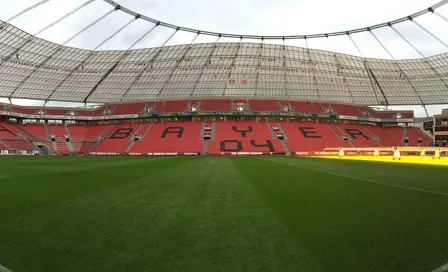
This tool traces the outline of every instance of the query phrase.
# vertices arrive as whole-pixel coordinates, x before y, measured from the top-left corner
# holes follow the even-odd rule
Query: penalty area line
[[[5,267],[0,264],[0,272],[12,272],[12,271]]]
[[[443,272],[448,271],[448,263],[431,271],[432,272]]]
[[[422,189],[411,187],[384,182],[368,179],[337,173],[321,170],[313,168],[306,167],[293,164],[281,162],[273,160],[268,160],[264,159],[264,160],[278,163],[295,167],[313,171],[329,174],[338,176],[367,182],[372,183],[399,188],[408,190],[421,192],[431,194],[437,195],[448,196],[448,193]],[[448,271],[448,263],[447,266],[446,270],[440,270],[441,271]],[[439,270],[435,271],[439,272]]]

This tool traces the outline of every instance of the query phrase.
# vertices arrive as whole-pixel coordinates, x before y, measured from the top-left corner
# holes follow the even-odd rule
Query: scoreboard
[[[427,131],[430,131],[432,134],[434,131],[434,121],[427,121],[423,122],[423,129]]]
[[[434,126],[434,132],[436,143],[437,145],[444,146],[448,145],[448,116],[437,116],[435,117]]]

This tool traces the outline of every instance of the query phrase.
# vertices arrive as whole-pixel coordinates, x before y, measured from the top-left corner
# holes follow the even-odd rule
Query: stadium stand
[[[180,100],[178,101],[172,101],[156,102],[155,108],[154,111],[157,112],[182,112],[187,110],[188,102],[190,101],[184,100]]]
[[[116,104],[115,107],[113,114],[117,115],[124,114],[133,114],[142,113],[147,104],[147,102],[138,102],[136,103],[132,103]]]
[[[351,143],[352,143],[357,147],[379,147],[381,146],[376,139],[376,135],[374,134],[364,126],[360,125],[339,124],[335,126],[337,126],[343,131],[346,136],[350,138]]]
[[[399,118],[411,119],[414,118],[414,112],[412,111],[377,111],[376,114],[378,117],[385,118],[396,118],[399,116],[400,116]]]
[[[215,100],[202,100],[200,104],[200,110],[203,111],[207,112],[216,111],[231,111],[231,104],[232,104],[230,99],[217,99]]]
[[[425,135],[423,134],[419,128],[412,127],[408,127],[406,130],[406,138],[407,136],[409,140],[408,145],[411,146],[429,146],[431,143],[430,139]],[[421,139],[421,143],[418,143],[418,140]]]
[[[115,124],[95,124],[87,127],[87,130],[85,134],[84,140],[98,140],[99,138],[107,136],[111,131],[113,129],[117,127],[119,125]]]
[[[88,127],[84,125],[68,125],[67,127],[73,140],[76,141],[81,141],[85,139],[86,138],[86,134]]]
[[[362,112],[359,108],[358,106],[353,105],[335,104],[330,104],[331,108],[333,109],[335,113],[343,115],[352,116],[363,116]]]
[[[149,130],[143,138],[135,142],[129,152],[132,153],[180,153],[198,153],[202,152],[203,145],[203,141],[200,136],[202,122],[166,122],[162,123],[158,122],[154,122],[149,129]]]
[[[351,147],[351,145],[346,141],[341,140],[330,128],[327,124],[323,123],[305,123],[291,122],[281,121],[279,123],[285,132],[287,137],[286,142],[290,150],[296,152],[321,151],[326,148],[333,147]]]
[[[282,110],[284,109],[279,107],[279,102],[275,100],[251,100],[249,101],[251,109],[254,111],[273,111],[271,112],[280,111],[284,111]]]
[[[22,140],[1,140],[4,145],[4,147],[10,150],[14,150],[17,151],[21,150],[30,151],[34,151],[35,149],[30,143]]]
[[[36,124],[32,123],[34,124],[17,124],[17,126],[32,135],[39,140],[44,141],[49,141],[49,140],[44,124]]]
[[[65,126],[61,124],[57,125],[53,124],[49,124],[48,127],[49,133],[51,137],[52,135],[56,137],[56,140],[61,141],[65,141],[65,136],[68,135],[67,130],[66,132]]]
[[[66,142],[57,142],[55,143],[59,154],[66,155],[73,153],[70,151],[68,146]]]
[[[315,103],[314,106],[311,102],[299,101],[291,101],[290,103],[291,107],[291,111],[297,112],[308,113],[321,113],[322,111],[319,104],[317,108]]]
[[[131,137],[136,130],[138,129],[141,124],[139,123],[125,123],[118,127],[112,127],[106,135],[102,135],[106,137],[94,150],[94,152],[103,153],[120,153],[125,152],[126,148],[131,144]]]
[[[63,109],[49,108],[44,108],[42,112],[47,115],[69,115],[67,109]]]
[[[223,152],[262,152],[267,153],[271,152],[282,153],[286,153],[281,143],[271,132],[266,122],[264,121],[229,121],[225,122],[217,120],[216,125],[215,137],[209,142],[209,154],[220,154]]]
[[[387,147],[398,146],[403,146],[404,144],[403,138],[404,128],[402,127],[393,127],[383,128],[379,126],[366,126],[369,130],[373,132],[375,135],[379,137],[381,144]]]
[[[81,142],[73,142],[72,145],[75,153],[78,154],[83,154],[91,152],[97,143],[98,142],[90,142],[85,141]]]

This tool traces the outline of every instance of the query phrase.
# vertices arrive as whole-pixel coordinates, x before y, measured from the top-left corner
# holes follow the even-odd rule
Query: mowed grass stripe
[[[383,182],[375,180],[362,178],[349,175],[332,172],[322,170],[308,167],[301,166],[301,165],[284,162],[273,160],[267,160],[274,162],[283,164],[295,167],[298,167],[307,170],[314,171],[327,174],[335,175],[341,177],[357,180],[365,182],[373,183],[388,186],[390,186],[402,189],[432,194],[444,196],[448,196],[448,193],[445,193],[441,192],[422,189],[416,188],[385,182]]]
[[[445,211],[448,201],[447,197],[391,187],[272,162],[266,159],[213,157],[151,158],[99,158],[85,157],[70,162],[70,158],[52,159],[42,158],[46,163],[20,163],[20,158],[14,158],[15,163],[2,170],[5,175],[42,167],[41,174],[0,179],[0,237],[0,263],[15,272],[28,271],[285,271],[429,271],[447,262],[448,250],[443,243],[448,237],[448,216]],[[424,189],[446,191],[446,174],[441,168],[352,162],[276,157],[269,159],[316,169]],[[424,180],[436,176],[440,179]]]
[[[277,215],[239,172],[229,158],[187,159],[188,163],[180,163],[176,160],[166,161],[170,166],[161,171],[152,171],[151,166],[142,169],[146,175],[126,183],[65,201],[9,222],[0,227],[0,233],[7,233],[8,237],[0,245],[10,245],[7,256],[0,256],[0,261],[17,271],[299,271],[316,271],[292,233],[282,225]]]
[[[133,227],[132,222],[140,218],[139,214],[143,207],[140,207],[132,212],[133,218],[126,217],[122,218],[113,212],[102,218],[95,210],[104,207],[114,210],[113,202],[105,201],[95,206],[87,207],[90,203],[85,200],[90,198],[102,200],[101,195],[122,188],[126,188],[132,184],[146,181],[161,172],[168,172],[175,168],[182,168],[184,164],[191,164],[195,159],[178,158],[170,160],[162,160],[150,158],[138,164],[126,164],[122,167],[113,167],[109,169],[101,169],[97,171],[81,171],[69,176],[65,179],[53,173],[44,179],[35,181],[43,183],[43,187],[47,187],[49,183],[63,182],[77,188],[75,192],[58,187],[54,188],[60,195],[50,192],[42,205],[34,206],[25,212],[19,210],[15,217],[3,221],[0,227],[0,262],[9,267],[14,271],[121,271],[112,266],[108,270],[108,264],[114,257],[115,243],[120,244],[121,226],[127,226],[131,231]],[[103,237],[106,244],[110,246],[109,251],[106,246],[104,251],[95,247],[98,243],[97,237]],[[116,199],[127,199],[127,194],[116,196]],[[45,191],[35,193],[41,197],[46,195]],[[90,207],[94,212],[89,214],[84,211]],[[79,203],[80,207],[75,207],[69,203]],[[96,261],[102,261],[102,266]]]
[[[50,164],[42,168],[41,171],[47,170],[31,176],[32,169],[21,165],[19,159],[15,165],[10,165],[7,171],[16,171],[19,169],[29,174],[0,179],[0,222],[3,220],[8,220],[18,214],[25,212],[29,212],[35,209],[39,209],[41,205],[49,205],[65,200],[69,198],[87,194],[132,181],[133,179],[147,175],[145,170],[158,171],[171,167],[175,164],[187,163],[192,160],[186,158],[164,159],[154,158],[156,159],[131,159],[127,161],[122,159],[115,161],[99,160],[91,161],[86,167],[85,163],[78,164],[74,160],[67,166],[56,165],[52,166],[59,169],[54,172]],[[172,161],[172,163],[166,163],[166,161]]]
[[[117,157],[112,159],[109,157],[59,157],[58,160],[52,157],[8,157],[12,159],[6,164],[1,163],[3,171],[0,174],[0,184],[2,179],[29,176],[36,176],[41,174],[45,174],[61,172],[77,172],[87,170],[93,170],[101,168],[109,168],[115,166],[119,167],[123,165],[130,165],[138,163],[144,163],[149,159],[142,157]],[[174,157],[159,157],[150,159],[154,161],[159,160],[175,159]]]
[[[234,158],[235,163],[240,170],[279,215],[284,224],[288,225],[314,259],[318,259],[324,271],[430,271],[447,260],[448,250],[442,242],[448,237],[448,218],[444,208],[448,203],[448,198],[438,195],[428,194],[369,183],[329,174],[253,158]],[[304,159],[295,163],[309,165],[317,161]],[[275,158],[289,162],[296,160],[287,158]],[[344,165],[337,164],[338,169]]]
[[[344,175],[396,185],[425,190],[443,193],[448,193],[448,168],[444,166],[423,165],[411,164],[399,164],[379,162],[359,161],[312,158],[288,157],[271,157],[262,159],[297,165],[301,167],[320,170],[325,172],[329,172],[337,174]]]

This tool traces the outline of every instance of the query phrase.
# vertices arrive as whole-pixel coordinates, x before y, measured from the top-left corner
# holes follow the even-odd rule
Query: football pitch
[[[282,157],[0,157],[0,272],[4,267],[14,272],[161,271],[277,271],[281,272],[298,271],[378,272],[413,271],[431,272],[448,262],[448,167],[443,166],[346,160]]]

